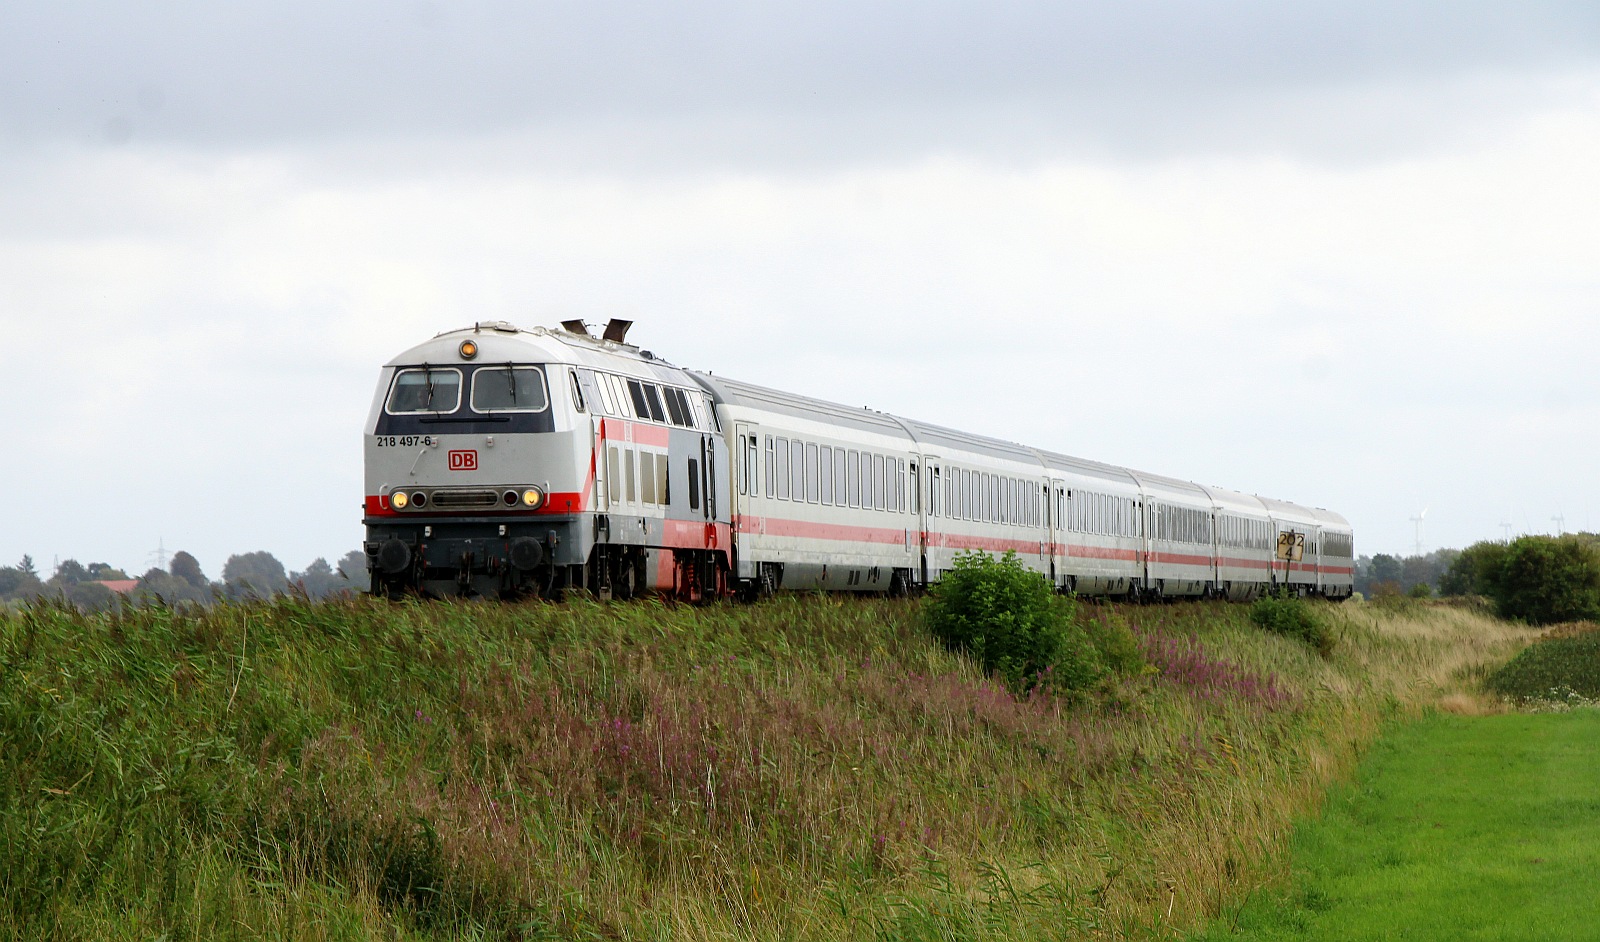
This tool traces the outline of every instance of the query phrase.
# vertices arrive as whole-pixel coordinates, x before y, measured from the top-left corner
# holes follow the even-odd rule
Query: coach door
[[[615,497],[610,486],[618,469],[613,467],[619,463],[612,455],[612,448],[604,437],[604,418],[593,417],[593,440],[594,446],[592,454],[594,485],[594,507],[597,512],[606,513],[612,509]]]
[[[948,528],[940,519],[948,516],[950,510],[945,504],[942,460],[936,456],[924,454],[920,461],[918,517],[919,574],[923,586],[938,578],[938,573],[944,562],[937,536]],[[930,552],[935,556],[930,562]]]
[[[753,517],[752,502],[759,493],[760,484],[759,463],[760,449],[757,430],[753,425],[736,424],[735,446],[738,452],[730,457],[734,468],[733,506],[734,528],[736,532],[743,528],[740,518]]]

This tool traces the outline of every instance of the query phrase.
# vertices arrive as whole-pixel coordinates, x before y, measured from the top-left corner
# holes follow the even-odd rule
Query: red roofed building
[[[139,583],[137,579],[130,579],[126,580],[98,580],[94,583],[102,585],[118,595],[127,595],[136,589]]]

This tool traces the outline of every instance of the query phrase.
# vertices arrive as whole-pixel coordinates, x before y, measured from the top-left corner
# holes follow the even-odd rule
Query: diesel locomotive
[[[1248,599],[1275,588],[1338,599],[1353,592],[1354,547],[1350,524],[1337,513],[1106,464],[680,368],[626,341],[630,321],[613,320],[598,337],[581,322],[524,330],[499,321],[445,333],[403,352],[383,368],[365,429],[365,549],[373,592],[385,595],[555,597],[572,588],[615,599],[652,591],[692,601],[732,594],[754,597],[784,589],[904,593],[935,583],[960,551],[1012,552],[1063,591],[1128,598],[1201,597]]]

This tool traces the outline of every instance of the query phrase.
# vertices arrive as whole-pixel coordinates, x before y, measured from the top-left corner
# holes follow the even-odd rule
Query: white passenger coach
[[[578,323],[523,331],[499,322],[446,333],[400,355],[384,369],[368,426],[366,548],[375,593],[514,594],[584,587],[605,597],[652,589],[691,599],[735,592],[756,596],[784,588],[903,593],[934,583],[964,550],[1015,554],[1065,592],[1136,599],[1199,597],[1251,598],[1281,584],[1301,594],[1346,598],[1353,590],[1353,542],[1349,524],[1336,513],[1137,471],[679,368],[625,342],[628,321],[613,321],[598,339]]]

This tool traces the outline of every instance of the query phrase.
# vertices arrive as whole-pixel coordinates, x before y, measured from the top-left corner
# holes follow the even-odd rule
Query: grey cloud
[[[1260,119],[1289,122],[1286,137],[1297,138],[1294,101],[1322,102],[1390,81],[1443,85],[1495,73],[1548,73],[1600,58],[1600,6],[1582,2],[1420,4],[1231,2],[869,4],[813,1],[768,4],[482,3],[182,4],[35,4],[9,13],[0,38],[0,136],[13,142],[54,138],[98,146],[171,143],[201,147],[532,133],[552,147],[572,146],[583,161],[598,146],[633,135],[636,147],[722,152],[735,161],[808,151],[981,149],[986,137],[1049,148],[1062,144],[1158,151],[1180,140],[1271,146],[1272,137],[1236,133]]]

